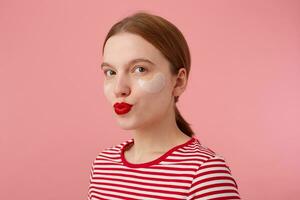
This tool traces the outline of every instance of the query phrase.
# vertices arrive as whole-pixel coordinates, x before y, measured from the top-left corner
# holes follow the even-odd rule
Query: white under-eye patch
[[[156,93],[160,91],[165,85],[166,84],[165,75],[163,73],[159,72],[160,73],[155,74],[153,78],[151,80],[147,80],[139,79],[138,82],[139,86],[144,90],[147,92],[152,93]]]

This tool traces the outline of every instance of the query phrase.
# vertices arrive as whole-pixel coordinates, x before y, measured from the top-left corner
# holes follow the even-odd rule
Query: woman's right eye
[[[109,69],[107,70],[105,70],[104,73],[107,77],[108,76],[107,73],[108,72],[115,72]],[[110,73],[109,77],[111,75]]]

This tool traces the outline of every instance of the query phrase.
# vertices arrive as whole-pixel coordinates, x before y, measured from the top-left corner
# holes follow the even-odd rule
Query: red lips
[[[114,106],[115,112],[119,115],[128,113],[131,109],[131,108],[133,105],[123,102],[119,103],[115,103]]]

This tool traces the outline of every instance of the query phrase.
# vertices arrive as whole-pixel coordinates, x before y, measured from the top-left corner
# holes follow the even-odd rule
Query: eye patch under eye
[[[160,72],[156,74],[155,74],[151,80],[147,80],[139,79],[138,82],[139,86],[144,90],[147,92],[152,93],[156,93],[162,90],[162,88],[164,88],[166,82],[165,77],[166,76],[162,73]]]

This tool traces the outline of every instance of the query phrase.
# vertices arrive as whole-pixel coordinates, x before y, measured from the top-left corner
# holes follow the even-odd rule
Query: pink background
[[[240,193],[243,199],[267,200],[265,199],[279,200],[284,199],[295,200],[300,198],[299,186],[300,114],[300,1],[242,1],[236,0],[214,1],[111,1],[87,0],[83,1],[59,0],[44,1],[32,0],[22,1],[2,0],[0,4],[0,90],[1,94],[0,103],[0,199],[28,199],[33,200],[86,199],[90,166],[98,153],[105,148],[119,143],[132,137],[131,132],[121,130],[113,117],[112,109],[102,93],[102,73],[99,69],[102,43],[110,27],[118,20],[138,10],[145,10],[162,16],[168,19],[181,29],[190,46],[192,57],[192,68],[187,90],[180,99],[178,105],[183,115],[197,134],[196,136],[202,143],[225,157],[238,184]]]

